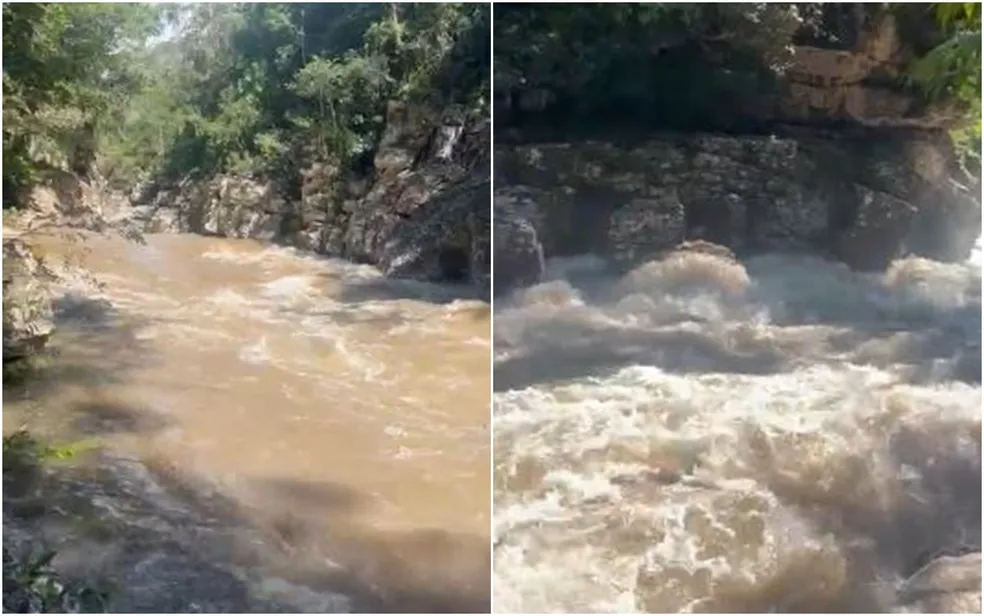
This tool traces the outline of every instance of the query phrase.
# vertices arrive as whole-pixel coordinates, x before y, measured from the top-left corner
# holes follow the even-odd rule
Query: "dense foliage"
[[[134,85],[135,75],[126,53],[157,28],[157,11],[148,5],[4,3],[3,8],[3,181],[4,205],[15,204],[37,177],[38,170],[47,166],[85,171],[95,159],[96,135],[121,109]]]
[[[539,107],[550,106],[553,119],[565,116],[574,123],[611,117],[681,128],[734,128],[735,115],[721,105],[722,99],[734,102],[767,91],[789,63],[794,35],[803,31],[820,34],[820,4],[677,4],[579,4],[575,5],[517,4],[496,5],[496,54],[494,67],[497,98],[511,96],[514,100],[501,100],[510,110],[530,106],[520,99],[542,91]]]
[[[496,52],[494,74],[498,125],[514,122],[562,122],[565,130],[592,123],[618,121],[684,130],[766,131],[749,109],[754,109],[760,94],[773,91],[789,64],[796,45],[835,48],[852,48],[859,33],[882,11],[894,11],[908,29],[902,34],[916,54],[907,80],[930,97],[959,103],[967,121],[954,133],[959,144],[980,146],[980,4],[782,3],[672,4],[660,3],[568,4],[497,4],[495,24]]]
[[[913,63],[910,73],[912,81],[934,98],[951,100],[962,106],[966,120],[951,132],[959,157],[979,169],[981,153],[982,121],[981,58],[981,3],[940,3],[932,5],[931,10],[937,22],[947,38]]]
[[[260,4],[230,3],[158,6],[129,4],[16,4],[4,5],[4,195],[21,195],[44,164],[84,172],[95,165],[109,179],[122,186],[149,178],[176,178],[227,171],[292,175],[313,158],[352,161],[374,150],[387,100],[402,99],[481,110],[488,106],[489,6],[472,4]]]
[[[487,110],[490,12],[488,5],[367,3],[145,5],[17,3],[3,5],[4,205],[19,201],[46,165],[85,174],[95,167],[121,187],[149,178],[179,178],[228,171],[274,174],[291,182],[312,159],[354,161],[373,153],[388,99],[424,100],[437,106],[460,105],[473,110]],[[516,109],[550,107],[550,120],[575,124],[602,117],[687,129],[756,130],[740,112],[744,102],[771,88],[788,65],[793,44],[842,45],[872,11],[885,10],[882,4],[759,3],[727,4],[598,3],[570,5],[496,5],[494,77],[505,123]],[[960,148],[972,154],[980,149],[980,4],[973,3],[897,6],[891,9],[909,13],[930,43],[911,66],[911,82],[929,96],[959,101],[970,120],[953,133]]]

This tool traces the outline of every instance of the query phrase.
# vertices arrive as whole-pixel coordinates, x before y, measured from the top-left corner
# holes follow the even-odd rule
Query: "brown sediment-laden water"
[[[553,260],[544,281],[496,302],[494,314],[494,609],[498,612],[862,612],[903,610],[904,581],[937,556],[981,551],[981,277],[979,249],[968,263],[946,264],[913,258],[896,261],[887,271],[864,275],[810,256],[764,255],[739,263],[704,254],[682,254],[615,276],[603,261],[589,257]]]
[[[79,536],[50,521],[34,529],[60,545],[56,564],[73,575],[106,578],[120,588],[114,609],[234,611],[488,610],[489,593],[489,307],[457,287],[386,279],[371,267],[311,255],[258,242],[185,235],[149,235],[144,244],[93,235],[76,247],[54,239],[42,243],[52,257],[83,250],[82,263],[97,283],[70,275],[60,283],[56,309],[59,328],[52,340],[49,364],[18,402],[7,398],[5,426],[23,425],[53,439],[97,444],[101,454],[89,457],[72,485],[105,530],[96,537]]]

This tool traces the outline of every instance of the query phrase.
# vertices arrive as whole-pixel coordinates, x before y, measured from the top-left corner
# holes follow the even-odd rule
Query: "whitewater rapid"
[[[494,315],[494,611],[511,612],[899,611],[898,591],[903,580],[935,556],[981,550],[981,273],[978,249],[967,264],[945,264],[914,258],[898,261],[882,274],[857,274],[840,265],[809,256],[764,255],[741,264],[693,253],[648,263],[621,277],[604,261],[589,256],[551,261],[543,283],[496,301]]]

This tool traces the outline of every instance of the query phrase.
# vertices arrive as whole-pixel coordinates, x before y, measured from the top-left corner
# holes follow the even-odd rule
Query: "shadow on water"
[[[488,543],[481,538],[431,529],[373,535],[354,533],[343,519],[358,515],[363,496],[342,486],[276,480],[256,480],[256,489],[278,496],[277,505],[266,511],[252,511],[162,461],[145,463],[98,453],[87,465],[60,469],[46,479],[48,499],[44,505],[17,503],[12,511],[31,511],[31,518],[9,523],[22,533],[59,551],[55,566],[65,578],[111,589],[113,612],[293,612],[373,612],[476,613],[488,611]],[[318,511],[334,524],[288,511],[291,507]]]
[[[57,330],[43,357],[44,369],[34,374],[27,381],[15,384],[4,384],[4,394],[11,401],[31,399],[37,392],[44,392],[56,387],[107,385],[124,382],[128,373],[137,368],[153,365],[156,360],[145,342],[141,339],[137,332],[154,322],[150,319],[122,313],[108,301],[67,294],[53,301]],[[69,345],[73,349],[69,358],[59,350]],[[104,410],[112,415],[113,410]]]
[[[462,300],[483,300],[483,294],[472,285],[451,283],[442,284],[410,280],[387,278],[379,278],[344,281],[340,286],[337,300],[346,304],[355,304],[372,301],[408,300],[426,302],[442,305]]]
[[[448,306],[456,302],[487,302],[486,298],[472,286],[461,284],[441,284],[418,281],[386,278],[356,279],[340,279],[333,275],[325,275],[326,279],[333,288],[331,307],[320,309],[300,308],[282,305],[275,308],[278,314],[304,317],[325,318],[338,325],[367,325],[388,330],[408,325],[415,318],[414,311],[400,304],[404,302],[420,302],[441,306]],[[467,312],[477,317],[484,312],[480,309]]]
[[[68,464],[55,465],[43,480],[43,490],[4,499],[4,538],[23,546],[42,544],[58,551],[54,566],[66,578],[112,589],[112,612],[370,612],[479,613],[489,611],[489,544],[485,537],[455,534],[442,530],[375,531],[359,524],[359,516],[374,498],[348,485],[272,477],[236,477],[234,491],[221,489],[178,468],[166,458],[133,460],[104,450],[95,450]],[[156,365],[157,359],[136,333],[147,324],[100,301],[69,297],[58,302],[55,350],[61,336],[71,338],[72,357],[55,355],[38,379],[13,393],[44,410],[47,387],[84,386],[124,383],[130,370]],[[69,432],[87,437],[156,433],[170,427],[168,419],[151,409],[104,401],[79,403],[69,410]],[[234,495],[240,488],[253,495],[249,507]]]
[[[111,401],[101,401],[97,402],[82,402],[72,406],[72,432],[85,435],[122,434],[149,433],[165,429],[173,424],[167,417],[148,408],[135,409],[120,403]]]

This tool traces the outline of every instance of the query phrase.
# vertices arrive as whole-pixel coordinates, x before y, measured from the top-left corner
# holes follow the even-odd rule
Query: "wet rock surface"
[[[229,517],[228,504],[184,488],[182,495],[138,461],[102,454],[84,468],[44,472],[44,477],[14,497],[4,497],[4,547],[13,555],[37,554],[40,549],[56,552],[51,564],[64,582],[105,593],[104,604],[107,611],[117,613],[195,613],[256,612],[287,613],[297,611],[348,612],[353,608],[345,597],[320,594],[273,577],[265,579],[255,571],[247,574],[244,546],[253,541],[260,550],[264,544],[255,531]],[[278,592],[281,585],[293,593]]]

